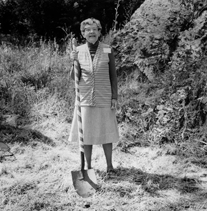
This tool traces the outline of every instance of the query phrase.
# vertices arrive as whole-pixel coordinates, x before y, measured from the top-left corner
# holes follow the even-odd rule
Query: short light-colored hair
[[[94,18],[89,18],[81,22],[80,27],[81,32],[83,33],[85,30],[85,26],[87,25],[91,25],[95,23],[97,26],[99,31],[100,29],[101,31],[102,27],[100,21]]]

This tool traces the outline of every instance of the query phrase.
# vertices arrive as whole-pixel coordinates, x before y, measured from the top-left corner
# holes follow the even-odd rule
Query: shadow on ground
[[[166,201],[161,208],[157,208],[156,211],[182,210],[188,210],[203,211],[207,209],[207,190],[202,185],[202,181],[197,179],[188,177],[183,177],[179,178],[168,174],[156,174],[144,172],[142,170],[134,168],[127,168],[121,167],[116,169],[115,173],[108,175],[105,172],[97,170],[97,176],[99,175],[105,182],[101,190],[103,192],[112,192],[122,197],[128,197],[129,199],[134,197],[134,193],[144,193],[141,191],[139,192],[139,187],[146,192],[152,196],[152,198],[161,198],[166,197]],[[162,194],[163,193],[177,194],[178,200],[176,201],[167,200],[168,195]],[[124,182],[128,182],[133,185],[128,185]]]
[[[23,145],[28,145],[35,142],[40,142],[51,146],[55,146],[56,145],[54,141],[48,137],[39,132],[39,131],[31,129],[19,128],[13,126],[7,125],[0,125],[0,141],[4,142],[6,144],[20,143]]]
[[[98,170],[97,173],[102,178],[115,183],[122,181],[127,181],[136,185],[140,185],[144,190],[151,194],[157,194],[157,191],[164,190],[172,189],[176,189],[178,191],[182,194],[187,193],[196,193],[196,194],[202,191],[199,184],[202,182],[198,180],[198,179],[185,177],[181,178],[177,178],[171,175],[165,174],[155,174],[144,172],[142,170],[134,168],[125,168],[121,167],[116,169],[115,173],[109,174],[111,175],[106,175],[106,173]]]

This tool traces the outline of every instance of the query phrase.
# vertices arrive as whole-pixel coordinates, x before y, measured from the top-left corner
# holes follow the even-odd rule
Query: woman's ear
[[[101,36],[102,35],[100,29],[99,31],[99,39]]]

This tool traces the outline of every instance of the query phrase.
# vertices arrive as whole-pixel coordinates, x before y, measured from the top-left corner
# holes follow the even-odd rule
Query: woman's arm
[[[113,51],[111,48],[111,53],[109,53],[109,73],[111,85],[112,95],[112,99],[113,99],[117,100],[118,98],[118,92],[117,81],[117,77],[115,65],[115,60]]]

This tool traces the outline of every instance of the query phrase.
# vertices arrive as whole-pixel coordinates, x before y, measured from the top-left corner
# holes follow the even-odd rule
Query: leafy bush
[[[184,55],[181,59],[175,52],[173,63],[166,66],[165,73],[154,82],[140,82],[136,72],[132,72],[120,82],[119,97],[120,108],[117,115],[119,123],[121,123],[121,131],[123,138],[122,142],[120,144],[124,151],[130,146],[139,145],[155,145],[172,144],[176,146],[176,153],[178,154],[197,159],[205,159],[207,152],[207,142],[206,129],[207,103],[207,81],[206,54],[200,55],[199,59],[194,60],[194,54],[187,54],[185,48],[179,48],[178,53]],[[177,68],[172,68],[175,63]]]

